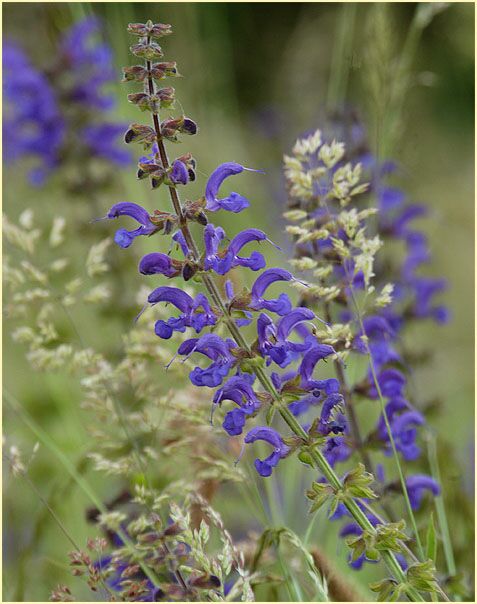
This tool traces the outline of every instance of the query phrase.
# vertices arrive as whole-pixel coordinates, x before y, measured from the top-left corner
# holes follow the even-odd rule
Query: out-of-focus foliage
[[[172,359],[173,347],[151,336],[142,317],[134,328],[133,320],[145,300],[142,280],[135,270],[140,250],[112,251],[105,239],[111,231],[101,223],[89,223],[118,201],[135,201],[169,211],[166,192],[155,192],[133,176],[134,169],[114,166],[99,191],[90,189],[91,179],[77,181],[78,172],[83,177],[81,159],[75,166],[53,172],[41,188],[32,188],[26,174],[33,164],[4,166],[4,261],[4,385],[10,394],[57,444],[103,502],[110,502],[122,491],[122,475],[129,474],[139,487],[151,481],[155,488],[176,494],[193,485],[217,508],[253,574],[260,563],[266,572],[251,577],[257,599],[323,599],[321,572],[330,578],[330,596],[345,592],[359,598],[367,581],[380,579],[371,565],[359,573],[350,574],[345,547],[320,511],[310,526],[303,494],[313,476],[296,472],[296,460],[282,460],[279,477],[259,481],[246,461],[234,467],[241,450],[203,420],[210,413],[210,400],[192,393],[187,384],[187,369],[176,361],[166,373],[163,366]],[[3,33],[21,47],[35,68],[53,64],[59,53],[59,41],[73,22],[94,15],[102,19],[106,39],[112,49],[112,66],[119,83],[121,66],[129,63],[124,25],[151,19],[173,24],[176,35],[168,39],[168,54],[177,60],[183,77],[174,83],[186,110],[201,126],[187,147],[198,160],[197,181],[191,186],[192,194],[202,195],[207,176],[220,162],[231,161],[266,170],[266,175],[249,180],[243,192],[252,202],[249,213],[220,218],[233,234],[250,225],[261,227],[288,253],[291,247],[284,233],[285,188],[281,171],[282,156],[300,134],[320,128],[330,108],[330,82],[342,78],[331,90],[346,92],[346,104],[356,108],[371,131],[370,145],[374,154],[384,152],[380,142],[386,109],[375,102],[391,98],[392,57],[400,56],[417,4],[356,5],[354,12],[338,4],[79,3],[3,5]],[[418,399],[437,401],[427,418],[437,433],[442,485],[457,567],[472,575],[473,487],[473,180],[474,158],[473,136],[474,18],[472,4],[459,3],[436,15],[415,41],[403,105],[397,108],[386,148],[401,165],[409,196],[429,205],[432,219],[425,225],[435,259],[433,270],[450,281],[445,300],[453,315],[449,325],[438,328],[430,323],[406,334],[406,348],[417,353],[432,341],[434,360],[416,371],[412,382]],[[86,549],[86,538],[103,534],[85,515],[92,503],[54,454],[31,431],[6,399],[4,410],[5,457],[4,508],[4,600],[46,600],[55,584],[70,584],[77,598],[92,598],[82,581],[72,578],[65,554],[72,547],[39,497],[44,497],[80,548]],[[112,79],[105,88],[118,101],[110,116],[116,123],[136,122],[137,109],[125,101],[126,91]],[[87,158],[91,177],[104,174],[102,160]],[[284,264],[283,255],[269,247],[266,259]],[[303,550],[312,545],[312,562]],[[153,239],[143,245],[155,252]],[[108,481],[94,467],[109,472]],[[342,56],[332,55],[341,42]],[[203,513],[193,508],[198,524]],[[294,583],[287,567],[299,576]],[[147,459],[146,473],[138,460]]]

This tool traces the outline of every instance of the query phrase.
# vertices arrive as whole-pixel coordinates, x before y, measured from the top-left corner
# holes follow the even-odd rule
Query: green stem
[[[404,473],[400,462],[398,453],[388,416],[387,415],[385,402],[378,379],[373,358],[370,351],[363,322],[361,313],[350,280],[349,287],[351,293],[351,297],[354,305],[360,328],[365,337],[364,341],[374,384],[377,391],[382,413],[385,421],[386,428],[391,445],[406,505],[407,510],[415,535],[421,561],[425,560],[424,552],[420,538],[414,514],[411,506],[406,484]]]
[[[81,550],[60,519],[47,500],[43,496],[34,483],[28,475],[27,470],[23,469],[19,473],[45,507],[45,508],[64,535],[76,551],[80,552]],[[3,454],[3,456],[11,465],[12,461],[10,456]]]
[[[390,157],[392,153],[392,146],[399,141],[392,138],[398,139],[398,131],[402,133],[403,129],[400,125],[402,119],[404,104],[408,96],[407,93],[410,87],[411,68],[422,33],[434,16],[429,19],[422,19],[423,3],[417,5],[404,42],[390,92],[389,106],[386,115],[386,125],[384,129],[383,136],[384,143],[383,146],[385,157]]]
[[[355,3],[348,3],[343,5],[331,61],[330,74],[330,78],[327,95],[327,101],[326,105],[329,112],[338,108],[343,102],[346,96],[346,92],[349,69],[350,58],[349,54],[352,47],[354,24],[357,8]]]
[[[444,552],[447,567],[449,575],[454,576],[456,573],[456,568],[453,550],[443,497],[442,492],[434,498],[438,521],[440,526]],[[437,456],[437,447],[435,435],[428,434],[428,454],[432,477],[442,486],[440,471]]]

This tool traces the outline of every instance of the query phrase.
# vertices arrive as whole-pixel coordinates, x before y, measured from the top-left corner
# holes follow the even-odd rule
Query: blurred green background
[[[250,211],[232,217],[220,216],[221,224],[234,233],[251,222],[267,231],[272,239],[287,249],[281,218],[285,197],[280,173],[281,159],[299,134],[320,127],[336,62],[336,45],[345,8],[340,3],[274,3],[73,3],[3,4],[3,34],[21,44],[37,67],[45,64],[54,52],[60,34],[76,20],[93,12],[104,19],[105,35],[113,50],[119,79],[121,66],[131,64],[126,23],[150,19],[173,24],[174,34],[164,41],[166,60],[176,60],[183,78],[173,83],[185,112],[199,123],[200,132],[181,146],[198,160],[198,177],[189,194],[201,195],[208,174],[221,162],[234,161],[266,171],[266,176],[249,175],[240,182],[240,192],[252,200]],[[432,217],[424,223],[434,257],[431,274],[449,279],[449,289],[443,298],[452,311],[452,321],[444,327],[428,323],[408,335],[410,347],[418,350],[431,343],[434,361],[415,372],[414,381],[419,399],[438,398],[443,401],[431,423],[455,456],[452,467],[443,468],[449,485],[458,480],[473,494],[474,271],[474,4],[456,3],[434,18],[422,34],[412,65],[412,84],[405,97],[398,141],[393,141],[393,158],[401,164],[405,178],[400,180],[410,199],[428,204]],[[43,536],[34,551],[24,551],[42,504],[22,481],[8,478],[4,496],[4,599],[45,600],[55,583],[69,581],[65,553],[70,547],[51,520],[46,517]],[[7,323],[4,332],[4,384],[73,460],[87,437],[77,408],[79,395],[75,382],[63,376],[36,374],[30,369],[21,346],[11,342]],[[341,69],[348,80],[346,103],[357,109],[371,130],[375,117],[367,89],[367,53],[373,42],[367,23],[372,5],[359,4],[355,11],[354,36],[341,59]],[[14,219],[28,206],[51,216],[58,212],[68,217],[68,203],[56,178],[39,190],[29,188],[22,172],[9,167],[4,168],[4,210]],[[167,203],[166,192],[152,193],[144,183],[135,181],[134,168],[117,172],[117,197],[104,200],[104,212],[116,201],[134,201],[152,209]],[[107,322],[86,312],[78,320],[88,344],[112,350],[119,346],[121,323],[113,318]],[[89,503],[80,493],[63,492],[56,510],[78,541],[94,530],[85,527],[84,510]],[[40,451],[30,473],[44,494],[68,482],[63,470],[46,451]],[[399,55],[416,7],[415,3],[389,4],[392,44]],[[7,408],[3,427],[7,436],[28,452],[36,440]],[[137,110],[125,100],[128,89],[118,84],[116,118],[123,122],[138,121]],[[128,296],[132,301],[143,280],[131,269]],[[224,504],[225,516],[238,530],[242,514]],[[102,479],[92,474],[88,478],[102,496],[108,497]],[[287,519],[297,531],[302,524],[292,503]],[[70,252],[80,261],[85,247],[72,239]]]

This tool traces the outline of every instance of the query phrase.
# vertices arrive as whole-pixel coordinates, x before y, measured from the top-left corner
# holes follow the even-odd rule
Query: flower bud
[[[177,77],[180,75],[177,70],[177,66],[176,62],[161,62],[153,64],[150,71],[151,75],[154,80],[161,80],[166,77]]]
[[[147,70],[143,66],[139,65],[133,65],[135,66],[123,67],[122,69],[124,76],[122,81],[125,82],[132,81],[143,82],[147,76]]]
[[[198,269],[198,266],[189,263],[185,263],[182,270],[182,276],[185,282],[191,279],[196,273]]]
[[[172,87],[166,87],[160,89],[156,91],[156,96],[158,100],[161,108],[166,108],[170,107],[174,103],[175,97],[175,89]]]
[[[159,24],[153,24],[153,22],[149,20],[146,24],[138,23],[130,23],[128,26],[127,31],[132,34],[142,37],[148,37],[159,38],[172,33],[171,25],[158,23]]]
[[[156,135],[155,131],[152,127],[135,123],[131,125],[125,135],[124,139],[127,144],[134,142],[143,142],[146,148],[152,145],[156,140]]]
[[[204,212],[200,211],[197,215],[197,222],[202,225],[205,226],[208,224],[208,220],[207,217]]]
[[[141,111],[144,111],[150,109],[151,103],[151,98],[148,94],[144,93],[131,93],[133,94],[128,94],[127,98],[129,102],[138,106]]]
[[[164,137],[172,141],[177,141],[177,133],[183,133],[191,135],[195,134],[197,131],[197,126],[194,121],[189,118],[183,116],[175,119],[172,118],[165,120],[161,123],[161,132]]]
[[[138,57],[144,58],[148,61],[156,60],[162,57],[163,53],[161,47],[157,43],[153,42],[146,43],[142,42],[138,42],[140,43],[131,46],[130,49],[131,53]]]
[[[195,122],[189,118],[184,118],[182,128],[179,130],[182,132],[191,135],[195,135],[197,132],[197,126]]]

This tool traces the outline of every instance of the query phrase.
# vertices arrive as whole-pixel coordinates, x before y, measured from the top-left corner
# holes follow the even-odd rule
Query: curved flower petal
[[[383,396],[388,398],[401,397],[406,383],[406,378],[402,372],[394,368],[383,369],[378,376],[378,382]],[[371,375],[370,377],[371,385],[369,392],[369,396],[372,398],[378,398],[378,393]]]
[[[150,293],[148,297],[148,301],[152,306],[160,302],[167,302],[172,304],[185,313],[189,312],[193,304],[193,299],[185,292],[177,288],[167,286],[163,286],[157,288]]]
[[[218,192],[223,181],[230,176],[238,174],[245,170],[254,171],[259,171],[246,168],[235,162],[228,162],[222,164],[216,168],[207,181],[205,194],[206,202],[206,209],[210,211],[216,211],[222,208],[223,209],[237,213],[249,206],[249,200],[235,192],[222,199],[217,198]]]
[[[240,251],[244,246],[253,241],[261,241],[268,240],[267,235],[262,231],[258,229],[251,228],[243,231],[236,235],[231,241],[229,245],[228,250],[236,257]]]
[[[250,269],[254,271],[260,270],[266,266],[266,262],[262,254],[257,251],[253,251],[249,258],[235,257],[234,262],[234,266],[242,266]]]
[[[264,271],[256,280],[252,287],[250,307],[256,310],[265,309],[280,315],[284,315],[290,312],[292,307],[291,303],[287,295],[282,292],[277,299],[271,300],[262,299],[262,296],[266,289],[273,283],[277,281],[288,281],[293,280],[293,275],[284,269],[272,268]]]
[[[235,408],[226,414],[222,425],[225,431],[231,436],[236,436],[241,434],[246,420],[246,415],[243,409],[239,408]]]
[[[264,271],[255,281],[251,291],[253,299],[259,300],[263,295],[267,288],[273,283],[279,281],[289,281],[293,280],[293,275],[289,272],[283,269],[277,268],[272,268]]]
[[[150,222],[149,213],[145,209],[137,204],[130,202],[119,202],[111,207],[107,214],[107,218],[112,219],[116,218],[120,216],[128,216],[134,219],[145,227],[153,224]]]
[[[318,344],[308,351],[304,356],[299,370],[303,382],[308,382],[311,378],[315,367],[319,360],[321,360],[336,352],[332,346],[322,344]]]
[[[301,307],[294,310],[279,320],[277,327],[277,332],[278,338],[284,342],[296,325],[304,321],[312,320],[315,316],[314,312],[309,309],[304,307]]]

